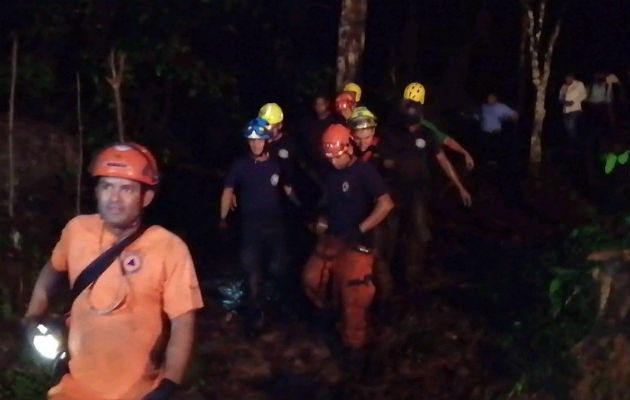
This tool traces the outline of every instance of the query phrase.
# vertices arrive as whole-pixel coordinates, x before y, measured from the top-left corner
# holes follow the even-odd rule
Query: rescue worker
[[[357,84],[353,82],[350,82],[345,85],[344,86],[342,90],[344,92],[349,92],[354,93],[354,100],[356,104],[359,104],[361,100],[362,95],[362,91],[361,87]]]
[[[366,107],[356,107],[348,121],[352,136],[357,157],[361,160],[373,164],[385,179],[386,183],[390,184],[389,180],[393,163],[389,160],[381,138],[375,135],[377,124],[376,116]],[[393,210],[383,222],[376,227],[374,234],[376,252],[374,267],[374,276],[376,291],[377,306],[383,309],[385,315],[388,310],[383,301],[389,298],[392,288],[392,279],[389,266],[393,259],[395,244],[395,237],[397,221]]]
[[[372,231],[387,215],[394,206],[384,181],[373,166],[358,159],[354,154],[349,129],[339,124],[333,124],[325,131],[322,138],[323,153],[333,167],[325,178],[326,195],[328,200],[326,216],[327,222],[318,224],[321,227],[327,225],[326,233],[320,239],[314,251],[303,270],[303,282],[306,294],[316,307],[323,309],[332,304],[339,304],[342,309],[342,321],[340,326],[343,342],[350,348],[359,349],[367,343],[367,314],[375,293],[375,288],[372,279],[372,268],[374,260]],[[328,284],[332,279],[333,299],[328,299]]]
[[[259,109],[258,117],[264,120],[268,123],[268,131],[269,137],[266,148],[268,152],[279,159],[283,172],[288,179],[292,180],[294,176],[296,168],[296,146],[284,129],[284,115],[280,106],[276,103],[266,103]]]
[[[335,99],[335,109],[338,114],[342,117],[344,122],[348,120],[351,115],[353,110],[356,106],[355,93],[353,92],[348,92],[344,91],[339,94]]]
[[[375,132],[377,124],[375,115],[366,107],[361,106],[354,109],[348,121],[348,126],[351,131],[355,147],[357,151],[357,156],[364,161],[374,161],[374,152],[380,140],[375,136]]]
[[[405,87],[403,94],[403,100],[401,104],[401,109],[402,118],[406,119],[410,113],[416,113],[422,126],[432,132],[441,143],[453,151],[460,154],[464,157],[467,169],[472,170],[475,165],[474,160],[468,151],[463,147],[454,139],[438,129],[436,125],[424,117],[423,107],[425,100],[426,91],[423,85],[417,82],[412,82]]]
[[[321,136],[328,127],[334,123],[339,123],[339,118],[332,111],[330,98],[324,94],[319,94],[314,97],[313,104],[313,116],[305,119],[301,124],[301,143],[303,151],[307,158],[308,163],[315,171],[321,171],[323,166],[328,164],[327,163],[320,151]]]
[[[98,278],[78,295],[72,304],[69,319],[69,371],[48,393],[49,400],[100,400],[111,399],[148,400],[169,399],[180,384],[191,354],[193,340],[195,313],[203,304],[195,269],[187,246],[180,238],[162,227],[154,225],[142,232]],[[92,261],[119,241],[135,232],[141,226],[144,209],[153,201],[158,183],[158,169],[155,159],[146,148],[134,143],[120,143],[102,150],[91,165],[91,175],[99,179],[95,191],[98,214],[76,216],[65,226],[49,260],[40,272],[24,320],[27,326],[35,323],[47,313],[50,297],[59,283],[65,279],[74,285],[78,276]],[[170,322],[170,330],[166,329],[165,316]]]
[[[235,160],[225,178],[220,207],[220,228],[227,227],[226,219],[233,203],[233,197],[236,197],[242,224],[240,259],[242,267],[248,276],[248,289],[249,304],[247,318],[249,333],[255,333],[263,329],[264,325],[262,282],[265,270],[263,266],[266,259],[269,259],[268,270],[279,292],[284,293],[284,275],[287,265],[287,255],[285,229],[283,221],[282,195],[294,196],[291,184],[284,176],[278,159],[271,156],[267,146],[270,138],[268,122],[258,116],[249,122],[244,129],[244,136],[248,142],[249,154]]]
[[[434,157],[445,174],[457,188],[462,202],[467,207],[471,205],[471,196],[461,182],[455,170],[444,153],[441,143],[433,132],[425,126],[413,110],[400,123],[392,128],[391,162],[395,171],[395,198],[400,211],[399,221],[398,244],[403,247],[404,283],[413,284],[419,279],[424,263],[425,250],[431,236],[427,221],[426,204],[426,193],[429,177],[428,162]]]

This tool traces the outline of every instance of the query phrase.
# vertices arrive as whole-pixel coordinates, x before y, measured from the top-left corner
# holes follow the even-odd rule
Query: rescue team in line
[[[331,115],[326,96],[315,98],[316,118],[303,128],[305,144],[318,147],[318,151],[308,147],[298,158],[298,147],[284,129],[282,108],[273,102],[264,105],[257,116],[246,125],[243,134],[247,142],[247,154],[235,160],[225,178],[220,203],[220,229],[226,228],[229,211],[239,209],[242,224],[240,262],[248,277],[249,327],[260,330],[264,323],[263,278],[269,275],[279,293],[286,293],[292,283],[286,278],[290,255],[285,217],[286,199],[296,208],[316,208],[317,222],[311,225],[319,239],[302,272],[303,291],[316,308],[340,315],[339,329],[344,344],[350,349],[361,349],[369,341],[368,313],[374,299],[386,301],[392,291],[393,273],[399,274],[398,284],[411,286],[421,278],[425,248],[431,236],[427,223],[426,202],[429,161],[434,158],[457,189],[462,202],[469,207],[472,199],[442,149],[444,145],[463,156],[469,169],[475,166],[469,152],[424,117],[425,87],[415,82],[406,86],[403,98],[389,124],[387,135],[376,135],[377,119],[369,109],[357,105],[361,98],[361,87],[349,82],[333,104],[340,118]],[[98,214],[76,216],[65,226],[51,256],[38,277],[23,323],[26,332],[32,332],[48,314],[50,298],[64,280],[83,289],[73,300],[67,320],[68,369],[48,392],[48,400],[157,400],[173,398],[180,384],[191,354],[196,310],[204,307],[193,262],[185,242],[161,226],[142,226],[143,210],[153,202],[160,181],[156,159],[145,147],[132,142],[116,144],[101,151],[91,165],[91,174],[98,178],[95,191]],[[301,171],[320,189],[323,201],[314,202],[296,192]],[[108,255],[116,260],[97,268]],[[394,254],[402,254],[402,260],[394,262]],[[392,267],[401,263],[401,271]]]

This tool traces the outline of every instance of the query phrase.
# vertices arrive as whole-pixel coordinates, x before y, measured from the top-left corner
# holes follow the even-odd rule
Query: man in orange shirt
[[[151,226],[137,239],[124,249],[118,258],[73,301],[69,319],[69,371],[48,393],[48,400],[158,400],[170,398],[181,381],[192,350],[195,310],[203,306],[201,295],[193,263],[186,244],[174,234],[159,226]],[[51,293],[60,281],[66,277],[73,286],[81,271],[112,245],[135,232],[140,227],[143,211],[153,200],[158,182],[157,162],[148,150],[134,143],[123,143],[107,148],[100,153],[92,165],[91,174],[99,179],[95,190],[99,214],[77,216],[66,225],[50,259],[43,268],[36,283],[25,318],[27,324],[34,323],[46,313]]]

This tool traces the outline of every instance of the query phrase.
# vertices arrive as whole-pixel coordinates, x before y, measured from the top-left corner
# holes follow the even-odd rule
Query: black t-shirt
[[[435,134],[424,126],[420,126],[416,132],[409,132],[407,128],[398,127],[390,133],[390,151],[395,163],[395,168],[396,177],[400,184],[410,184],[417,185],[429,178],[429,166],[428,162],[438,154],[442,149],[442,145],[436,138]]]
[[[394,158],[391,148],[390,141],[379,136],[375,136],[371,145],[367,150],[362,151],[355,145],[355,153],[360,160],[367,162],[375,166],[378,171],[388,184],[392,179],[393,170],[385,167],[385,160]]]
[[[282,174],[280,165],[277,159],[270,156],[266,161],[256,161],[250,156],[245,156],[235,160],[224,180],[224,187],[233,188],[237,193],[238,208],[244,219],[267,220],[278,218],[282,215],[282,196],[281,191],[285,181]]]
[[[323,166],[327,164],[327,163],[321,151],[321,140],[323,132],[331,125],[336,123],[340,123],[340,118],[335,114],[331,113],[328,117],[321,119],[316,117],[308,119],[302,122],[301,127],[301,136],[300,134],[302,148],[304,149],[303,153],[306,155],[309,165],[319,171],[321,171]]]
[[[288,185],[292,186],[296,171],[297,153],[297,148],[294,141],[284,132],[280,138],[272,142],[268,142],[267,149],[272,157],[276,158],[279,162],[282,169],[283,176]]]
[[[328,203],[327,212],[329,227],[328,232],[334,236],[345,237],[358,229],[359,224],[372,212],[376,199],[389,191],[386,185],[376,169],[372,164],[358,160],[353,164],[346,168],[338,170],[331,167],[326,175],[325,182]]]

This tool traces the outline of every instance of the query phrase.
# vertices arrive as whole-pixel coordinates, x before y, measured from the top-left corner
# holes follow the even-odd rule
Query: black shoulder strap
[[[92,261],[79,275],[75,281],[71,291],[70,300],[67,307],[68,311],[71,308],[74,301],[83,291],[87,287],[98,279],[102,274],[114,261],[122,252],[125,248],[141,236],[147,228],[146,226],[141,226],[133,233],[115,244]]]

